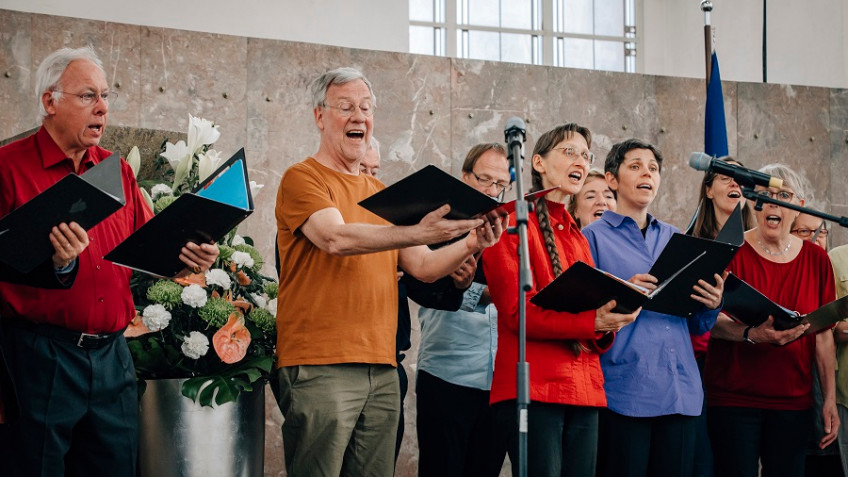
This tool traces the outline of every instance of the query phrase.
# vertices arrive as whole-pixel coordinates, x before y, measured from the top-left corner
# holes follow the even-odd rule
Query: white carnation
[[[193,330],[189,335],[184,338],[184,341],[181,347],[182,352],[188,357],[192,359],[197,359],[203,356],[208,352],[209,346],[209,339],[203,334]]]
[[[229,289],[232,283],[231,279],[228,273],[222,269],[217,268],[215,269],[210,269],[205,273],[206,283],[210,285],[216,285],[221,287],[225,290]]]
[[[266,309],[271,313],[276,316],[277,312],[277,298],[276,298],[269,300],[266,306]]]
[[[235,262],[238,267],[244,268],[248,268],[254,266],[254,261],[248,252],[237,251],[232,254],[231,259]]]
[[[258,308],[266,308],[267,304],[267,296],[263,294],[256,294],[252,293],[251,296],[254,300]]]
[[[240,245],[246,244],[246,243],[243,237],[237,234],[233,236],[232,245],[234,247]]]
[[[196,308],[203,307],[206,303],[208,298],[205,290],[196,283],[184,288],[181,294],[181,298],[184,304]]]
[[[169,196],[173,195],[171,187],[166,184],[160,183],[155,185],[151,189],[151,194],[150,192],[151,197],[154,201],[164,196]]]
[[[146,306],[142,313],[142,321],[147,328],[151,331],[159,331],[167,327],[171,320],[171,315],[162,304],[154,304]]]

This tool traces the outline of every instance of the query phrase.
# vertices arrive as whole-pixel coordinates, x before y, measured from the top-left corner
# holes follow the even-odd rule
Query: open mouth
[[[782,220],[779,216],[773,215],[769,215],[766,217],[766,221],[768,224],[775,225],[779,225]]]
[[[606,209],[598,209],[600,210],[596,210],[593,214],[594,217],[599,218],[601,217]]]
[[[648,184],[641,184],[637,186],[637,189],[648,190],[652,190],[652,186]]]
[[[569,174],[568,177],[575,180],[576,181],[580,181],[582,178],[583,177],[581,173],[577,172],[573,172]]]
[[[98,124],[93,124],[88,126],[88,129],[90,129],[95,132],[99,133],[102,132],[103,126],[104,125]]]
[[[356,139],[363,139],[365,135],[365,131],[361,130],[350,130],[346,132],[346,136],[349,138]]]
[[[727,196],[730,198],[735,199],[741,198],[742,197],[740,192],[736,191],[730,191]]]

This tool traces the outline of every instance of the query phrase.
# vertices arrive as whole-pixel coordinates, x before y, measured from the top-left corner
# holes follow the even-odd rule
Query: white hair
[[[311,85],[312,102],[313,108],[326,106],[326,96],[328,88],[332,85],[342,85],[353,81],[360,80],[364,82],[368,88],[371,94],[372,104],[376,106],[376,97],[372,89],[370,81],[365,77],[361,71],[351,67],[341,67],[326,72],[314,80]]]
[[[380,148],[380,144],[378,140],[372,135],[370,143],[370,148],[376,151],[378,159],[382,158],[381,157]]]
[[[38,103],[39,120],[43,120],[47,113],[41,100],[42,94],[47,91],[51,91],[54,98],[61,99],[62,93],[58,90],[61,77],[71,62],[78,60],[88,60],[95,64],[99,69],[105,73],[102,62],[91,45],[76,49],[64,48],[55,51],[46,57],[39,66],[36,73],[35,86],[35,92]]]

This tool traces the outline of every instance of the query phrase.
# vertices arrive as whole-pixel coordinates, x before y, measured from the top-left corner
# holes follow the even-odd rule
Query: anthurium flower
[[[202,146],[213,144],[221,136],[217,126],[211,121],[204,119],[195,117],[190,114],[189,117],[188,140],[188,149],[191,155],[197,154]]]
[[[231,313],[227,323],[214,334],[212,340],[213,346],[217,354],[222,361],[228,364],[236,363],[244,358],[251,340],[249,331],[246,327],[244,318],[241,313]]]

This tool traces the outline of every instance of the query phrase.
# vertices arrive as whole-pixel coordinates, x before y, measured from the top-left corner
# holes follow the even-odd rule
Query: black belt
[[[49,324],[38,324],[23,320],[10,319],[6,322],[12,327],[28,331],[59,341],[68,342],[78,347],[86,349],[97,349],[105,346],[113,341],[114,339],[123,334],[124,329],[111,333],[97,334],[93,334],[76,331]]]

